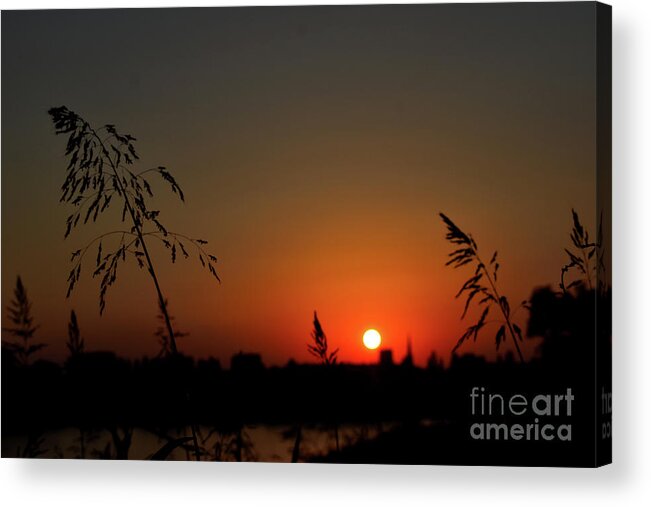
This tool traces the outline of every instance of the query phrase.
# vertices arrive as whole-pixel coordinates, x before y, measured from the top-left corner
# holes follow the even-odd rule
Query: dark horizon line
[[[430,359],[434,358],[436,367],[443,369],[449,368],[455,359],[470,358],[475,358],[489,364],[515,361],[514,351],[507,351],[503,354],[499,354],[493,359],[489,358],[484,354],[471,351],[465,352],[451,352],[447,364],[443,356],[432,350],[424,366],[418,364],[407,354],[401,359],[395,360],[391,357],[391,362],[382,362],[380,353],[385,351],[392,352],[394,349],[387,348],[378,350],[377,360],[370,362],[339,361],[333,366],[350,367],[377,367],[392,368],[407,367],[422,370],[430,369]],[[231,371],[239,369],[247,369],[239,366],[233,367],[233,359],[239,357],[260,359],[255,368],[264,369],[279,369],[295,367],[323,367],[323,363],[297,360],[290,356],[284,364],[264,364],[262,352],[246,352],[242,351],[232,354],[229,361],[223,361],[218,357],[212,355],[196,357],[179,351],[176,356],[182,360],[191,360],[193,369],[200,363],[216,362],[222,371]],[[155,361],[170,362],[176,359],[171,356],[150,355],[130,356],[123,356],[106,348],[78,353],[79,356],[110,356],[115,359],[127,362],[131,365],[138,363]],[[26,366],[30,367],[42,363],[54,364],[63,368],[74,356],[68,355],[63,359],[56,360],[45,358],[35,359]],[[11,351],[3,351],[3,354],[11,355]],[[536,359],[537,355],[531,358]]]

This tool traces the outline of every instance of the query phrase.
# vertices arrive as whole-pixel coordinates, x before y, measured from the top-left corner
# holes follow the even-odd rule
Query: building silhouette
[[[407,351],[405,356],[401,364],[401,366],[411,368],[414,366],[413,358],[412,353],[411,339],[408,335],[407,340]]]
[[[381,349],[379,355],[379,365],[382,367],[390,367],[394,366],[393,358],[393,354],[391,349]]]

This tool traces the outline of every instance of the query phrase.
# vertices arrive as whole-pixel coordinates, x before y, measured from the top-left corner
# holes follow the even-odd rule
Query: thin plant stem
[[[136,234],[141,244],[142,248],[147,264],[148,271],[153,281],[157,294],[158,299],[170,340],[170,347],[173,357],[179,357],[173,328],[158,278],[143,235],[142,230],[138,222],[127,194],[123,186],[116,166],[109,154],[103,142],[94,129],[88,125],[88,127],[100,144],[104,153],[110,164],[114,174],[116,183],[124,196],[126,206],[135,228]],[[195,455],[195,460],[200,461],[200,451],[195,424],[190,424],[191,429]]]
[[[474,254],[481,265],[482,269],[490,284],[493,295],[496,299],[501,312],[504,318],[512,338],[519,357],[522,364],[525,362],[524,358],[513,329],[510,317],[506,312],[502,304],[500,303],[501,299],[500,295],[492,278],[486,266],[481,259],[477,251],[474,247],[470,247],[473,248]]]
[[[181,356],[176,339],[182,335],[174,331],[161,286],[145,236],[149,235],[162,241],[165,247],[170,250],[172,263],[177,259],[177,246],[186,259],[189,255],[177,235],[169,232],[157,219],[159,212],[146,209],[145,196],[153,197],[150,183],[141,175],[149,171],[156,171],[171,187],[172,191],[184,202],[183,192],[171,174],[162,166],[144,171],[137,176],[127,167],[139,158],[131,141],[135,141],[134,136],[118,134],[114,125],[106,125],[95,130],[89,123],[64,106],[49,109],[57,134],[68,134],[66,153],[69,158],[68,173],[62,188],[61,202],[67,202],[77,206],[77,210],[67,217],[65,237],[76,227],[85,209],[84,225],[92,217],[93,223],[108,206],[115,193],[123,200],[122,222],[131,220],[133,227],[127,231],[113,231],[97,237],[82,249],[73,252],[71,262],[77,259],[68,277],[68,297],[79,279],[82,266],[81,262],[88,249],[95,241],[99,241],[96,265],[93,277],[103,273],[100,285],[100,314],[104,311],[106,290],[115,282],[119,261],[124,261],[127,253],[135,256],[139,267],[146,268],[153,283],[167,332],[170,356],[178,360]],[[196,459],[200,461],[201,453],[190,397],[190,382],[184,382],[185,400],[191,423],[192,436],[185,439],[193,441]],[[199,262],[219,281],[214,265],[217,260],[216,256],[206,253],[201,246],[208,242],[201,239],[192,239],[184,236],[199,250]],[[122,234],[119,247],[102,258],[102,238],[111,234]],[[153,223],[164,237],[171,235],[170,241],[144,230],[146,223]],[[107,188],[107,178],[111,180],[112,188]],[[109,135],[102,139],[104,129]],[[181,376],[181,370],[177,368],[177,374]]]
[[[177,354],[176,339],[175,341],[174,332],[168,312],[166,307],[164,298],[151,258],[140,227],[127,194],[123,186],[116,166],[109,154],[103,142],[92,127],[88,126],[94,136],[98,141],[111,166],[115,177],[115,181],[124,196],[126,206],[135,228],[137,236],[142,246],[143,251],[148,266],[148,270],[156,289],[157,295],[164,317],[165,322],[170,338],[170,345],[173,354]]]
[[[592,282],[590,274],[590,270],[591,271],[588,259],[585,253],[585,249],[582,248],[581,251],[584,262],[585,267],[586,279],[588,286],[589,290],[592,290]]]

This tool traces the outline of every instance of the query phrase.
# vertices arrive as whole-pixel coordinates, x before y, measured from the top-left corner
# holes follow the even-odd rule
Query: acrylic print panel
[[[2,457],[45,458],[487,465],[596,466],[610,461],[610,7],[591,2],[563,3],[44,11],[2,12]]]

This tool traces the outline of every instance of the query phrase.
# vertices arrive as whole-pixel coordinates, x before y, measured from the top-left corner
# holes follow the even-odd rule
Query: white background
[[[90,505],[104,506],[142,504],[194,506],[219,503],[285,505],[385,505],[399,507],[421,503],[445,505],[553,506],[651,505],[651,310],[651,244],[649,240],[651,211],[649,148],[651,144],[651,14],[651,3],[647,0],[613,0],[613,145],[614,369],[613,395],[614,465],[596,470],[421,466],[372,466],[190,463],[106,462],[62,460],[0,460],[0,502],[4,505]],[[118,1],[94,0],[0,1],[1,9],[32,8],[65,8],[155,6],[272,5],[280,2],[154,0]],[[310,2],[284,1],[284,5]],[[358,0],[354,3],[379,3]],[[323,4],[344,2],[318,1]]]

